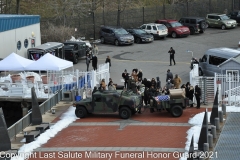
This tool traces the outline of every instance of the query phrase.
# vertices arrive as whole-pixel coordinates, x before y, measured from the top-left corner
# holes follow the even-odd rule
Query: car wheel
[[[183,111],[182,107],[178,105],[174,105],[176,106],[171,107],[171,113],[173,117],[180,117],[182,115]]]
[[[78,107],[77,107],[75,111],[75,115],[79,118],[83,118],[87,116],[87,112],[85,108],[82,106]]]
[[[76,64],[78,63],[78,55],[74,54],[73,57],[73,63]]]
[[[176,32],[172,32],[171,36],[173,37],[171,38],[176,38],[177,36]]]
[[[139,43],[137,44],[141,43],[141,39],[139,38],[137,38],[136,41],[136,43]]]
[[[203,21],[201,21],[200,24],[200,29],[205,29],[206,27],[206,23]]]
[[[195,34],[195,32],[194,28],[190,28],[190,34],[193,35]]]
[[[199,76],[203,76],[203,72],[200,68],[199,71]]]
[[[206,22],[205,28],[210,28],[210,25],[207,23]]]
[[[104,37],[101,37],[100,40],[103,45],[105,42],[105,41]]]
[[[126,107],[122,107],[119,112],[119,116],[123,119],[129,119],[130,118],[132,113],[130,109]]]
[[[114,40],[116,41],[114,42],[116,46],[119,46],[119,41],[118,40]]]
[[[226,28],[225,24],[224,26],[223,24],[221,27],[222,30],[225,30]]]

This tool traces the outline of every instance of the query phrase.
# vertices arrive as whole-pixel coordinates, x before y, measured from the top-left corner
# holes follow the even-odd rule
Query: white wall
[[[41,45],[41,40],[40,25],[39,23],[37,24],[31,25],[16,29],[3,32],[0,32],[0,58],[4,58],[6,57],[13,52],[14,52],[26,58],[27,58],[27,50],[28,48],[32,48],[31,44],[32,32],[34,33],[35,41],[35,46]],[[17,48],[17,42],[20,41],[21,41],[21,48],[19,51]],[[26,48],[25,49],[24,42],[25,39],[28,39],[28,47]]]

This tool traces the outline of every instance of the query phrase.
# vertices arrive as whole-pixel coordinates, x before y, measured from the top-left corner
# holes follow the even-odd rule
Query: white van
[[[199,76],[214,76],[214,73],[221,73],[221,69],[219,66],[220,64],[224,62],[230,58],[233,58],[238,56],[239,54],[240,56],[240,50],[233,49],[229,48],[214,48],[206,51],[206,52],[203,56],[203,57],[199,59]]]

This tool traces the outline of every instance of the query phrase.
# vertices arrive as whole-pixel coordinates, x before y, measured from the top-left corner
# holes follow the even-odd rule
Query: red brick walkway
[[[76,125],[74,126],[70,126],[61,131],[40,148],[54,148],[61,147],[59,148],[90,147],[135,147],[170,148],[185,148],[185,145],[187,133],[186,133],[190,126],[168,126],[134,125],[129,125],[120,130],[119,129],[119,125],[103,126],[80,126]],[[183,123],[187,123],[189,119],[198,113],[203,112],[204,108],[199,109],[193,108],[186,108],[182,116],[178,118],[174,118],[168,112],[160,112],[150,113],[148,109],[142,114],[137,114],[131,117],[132,120],[143,122],[150,122]],[[178,152],[174,153],[175,152],[154,152],[152,156],[151,155],[147,156],[147,151],[121,151],[116,155],[116,151],[107,151],[97,151],[105,154],[113,154],[112,160],[120,160],[127,159],[125,160],[145,159],[161,159],[174,160],[179,159]],[[86,157],[86,151],[77,151],[65,150],[60,152],[54,151],[45,152],[45,151],[35,152],[36,156],[30,159],[44,159],[49,160],[56,159],[86,159],[90,160],[97,159],[110,159],[106,158]],[[92,114],[86,118],[78,119],[73,123],[92,122],[112,122],[121,121],[117,114],[111,114],[107,115],[99,114]],[[144,157],[127,157],[136,154],[139,155],[144,152]],[[82,155],[82,157],[72,157],[77,154]],[[56,118],[53,122],[57,122],[60,118]],[[121,153],[121,156],[117,155]],[[126,157],[120,157],[125,155]]]

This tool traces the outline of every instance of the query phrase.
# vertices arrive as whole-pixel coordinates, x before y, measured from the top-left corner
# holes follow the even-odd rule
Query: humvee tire
[[[87,112],[85,108],[82,106],[78,107],[77,107],[75,111],[75,115],[79,118],[83,118],[87,116]]]
[[[180,117],[182,115],[183,111],[182,107],[178,105],[175,105],[171,107],[171,113],[173,117]]]
[[[130,118],[132,113],[130,109],[126,107],[122,107],[119,112],[119,116],[123,119],[129,119]]]

